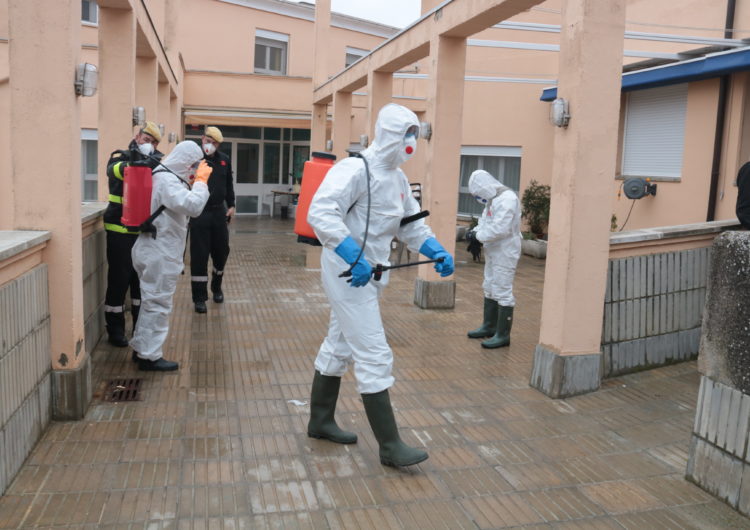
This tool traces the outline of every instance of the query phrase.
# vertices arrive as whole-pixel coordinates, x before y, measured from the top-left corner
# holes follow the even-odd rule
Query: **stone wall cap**
[[[650,228],[627,231],[614,233],[610,235],[610,245],[614,245],[621,244],[655,240],[670,239],[719,233],[731,229],[739,229],[740,225],[737,219],[726,220]]]
[[[103,215],[103,213],[107,207],[108,203],[106,202],[88,202],[82,203],[81,210],[81,220],[82,224],[94,219],[99,216]]]
[[[0,231],[0,261],[8,259],[28,249],[41,244],[51,239],[52,233],[49,231]]]

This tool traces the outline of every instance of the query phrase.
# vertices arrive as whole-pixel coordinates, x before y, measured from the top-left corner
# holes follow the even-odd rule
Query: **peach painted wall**
[[[205,70],[253,73],[254,65],[254,44],[256,28],[289,35],[287,75],[311,77],[313,72],[312,50],[314,38],[314,26],[312,21],[305,20],[221,2],[212,2],[208,4],[203,0],[182,0],[180,18],[181,31],[177,34],[177,42],[188,70]],[[331,55],[330,65],[331,73],[344,68],[345,46],[369,49],[381,42],[382,38],[333,27],[329,31]],[[200,37],[210,34],[210,39]]]
[[[613,181],[612,204],[613,213],[617,216],[618,227],[622,227],[632,205],[633,211],[624,229],[629,230],[650,227],[705,222],[711,171],[716,115],[718,80],[707,80],[689,84],[686,117],[682,176],[679,182],[657,182],[657,195],[643,198],[633,203],[623,195],[618,199],[617,194],[623,181]],[[620,159],[622,147],[622,135],[620,141]]]

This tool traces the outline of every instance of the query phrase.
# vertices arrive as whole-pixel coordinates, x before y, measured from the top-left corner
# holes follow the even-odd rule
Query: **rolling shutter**
[[[685,121],[687,102],[687,84],[681,84],[631,92],[628,96],[623,147],[623,163],[622,172],[623,176],[681,178],[684,144]]]

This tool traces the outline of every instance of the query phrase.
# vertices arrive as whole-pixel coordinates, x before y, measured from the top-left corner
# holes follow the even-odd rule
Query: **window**
[[[628,177],[632,176],[658,178],[673,180],[681,178],[684,144],[685,119],[687,103],[687,84],[642,90],[629,93],[626,104],[622,165],[622,175]]]
[[[484,206],[477,201],[469,191],[468,185],[470,176],[475,170],[482,169],[490,173],[502,183],[518,193],[520,184],[521,149],[517,147],[501,147],[463,146],[461,152],[459,189],[458,206],[458,214],[466,216],[481,216]]]
[[[98,201],[98,195],[98,132],[94,129],[82,129],[81,138],[81,168],[82,190],[82,201]]]
[[[97,4],[95,0],[82,0],[82,22],[93,24],[98,24],[98,8]]]
[[[286,70],[288,42],[288,35],[262,30],[256,30],[254,69],[255,73],[274,75],[286,75]]]
[[[362,57],[363,57],[369,53],[368,51],[360,49],[349,47],[347,45],[346,50],[345,63],[345,67],[348,67]]]

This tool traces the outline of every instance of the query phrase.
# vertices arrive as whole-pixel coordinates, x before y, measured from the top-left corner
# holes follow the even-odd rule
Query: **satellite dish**
[[[627,198],[632,199],[639,199],[649,195],[656,195],[656,184],[650,183],[647,179],[641,178],[627,178],[623,184],[623,190]]]

